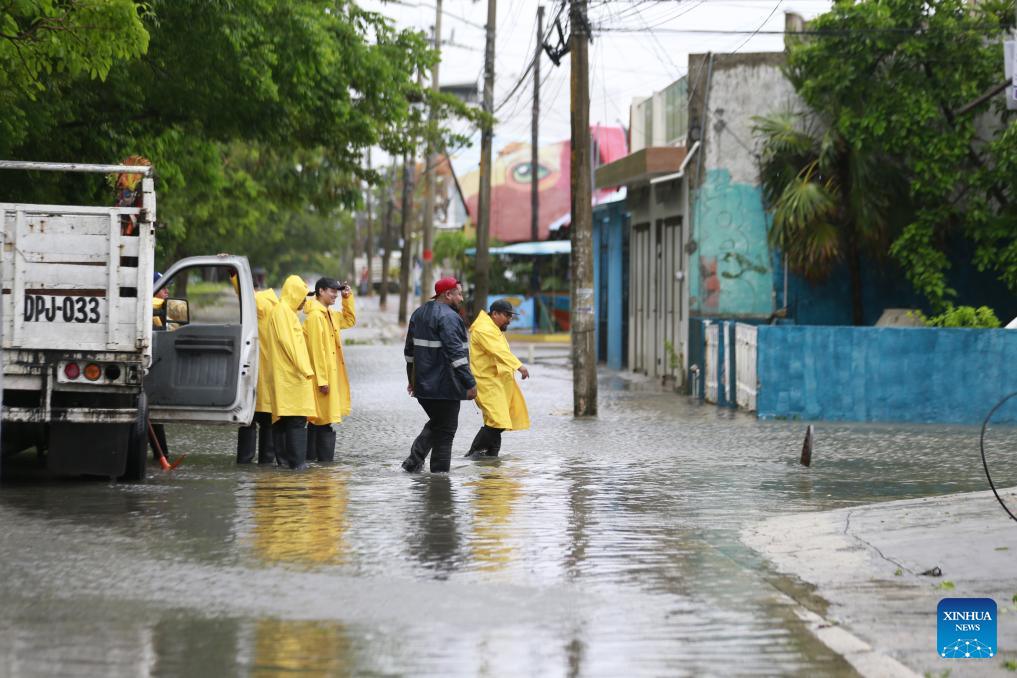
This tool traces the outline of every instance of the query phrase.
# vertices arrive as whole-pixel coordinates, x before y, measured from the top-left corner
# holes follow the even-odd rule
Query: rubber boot
[[[286,436],[284,427],[281,420],[271,424],[271,432],[275,457],[275,462],[277,466],[282,466],[287,465]]]
[[[318,459],[319,462],[333,462],[335,457],[336,432],[331,425],[317,426],[315,433],[317,440],[316,444]]]
[[[238,431],[236,458],[237,464],[249,464],[253,462],[256,454],[257,438],[257,425],[253,422],[250,426],[241,427]]]
[[[307,423],[307,430],[306,462],[314,462],[319,460],[317,448],[318,440],[317,431],[320,427],[313,424]]]
[[[256,413],[255,417],[258,422],[258,464],[272,464],[275,460],[276,456],[275,447],[275,440],[276,434],[274,428],[271,423],[271,415],[260,416],[265,413]]]
[[[306,460],[307,442],[307,430],[304,425],[287,427],[286,432],[286,445],[287,451],[286,458],[289,468],[295,470],[303,470],[307,468]]]
[[[486,426],[482,426],[478,431],[470,446],[469,450],[464,457],[468,458],[477,458],[482,456],[487,447],[486,440]]]
[[[492,457],[497,457],[499,454],[502,442],[502,429],[489,428],[490,433],[491,431],[490,442],[485,456]]]
[[[426,458],[431,451],[432,441],[432,433],[430,427],[430,422],[428,422],[414,441],[412,445],[410,454],[402,463],[402,467],[406,472],[413,473],[420,471]]]

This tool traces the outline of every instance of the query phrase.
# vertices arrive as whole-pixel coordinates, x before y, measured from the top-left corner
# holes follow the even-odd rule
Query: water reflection
[[[417,529],[410,528],[408,550],[424,567],[433,572],[436,579],[447,579],[450,574],[459,568],[461,561],[459,528],[457,522],[455,498],[451,480],[448,474],[416,475],[411,491],[418,500],[408,519]]]
[[[465,484],[474,490],[471,500],[473,523],[473,529],[470,546],[473,559],[478,562],[478,569],[485,571],[495,571],[504,569],[512,559],[515,550],[511,544],[509,528],[514,507],[522,492],[522,482],[497,467],[483,470],[480,478]]]
[[[254,549],[261,558],[269,562],[301,563],[306,565],[341,564],[347,560],[348,547],[345,538],[347,530],[348,474],[323,468],[297,474],[278,472],[261,473],[255,479],[254,502]]]
[[[254,655],[251,671],[252,675],[278,675],[282,673],[297,673],[322,676],[353,675],[353,642],[343,624],[317,621],[291,621],[276,619],[261,619],[255,624]]]

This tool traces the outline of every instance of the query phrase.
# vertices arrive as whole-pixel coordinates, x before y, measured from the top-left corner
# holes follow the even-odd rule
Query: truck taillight
[[[84,376],[91,381],[96,381],[101,376],[102,372],[101,368],[96,363],[89,363],[85,368],[83,372]]]
[[[105,369],[104,372],[106,380],[111,381],[116,381],[120,377],[121,373],[121,369],[119,365],[113,364],[108,364]]]
[[[72,380],[77,379],[80,374],[80,369],[77,363],[71,362],[67,363],[64,369],[64,373],[67,378]]]

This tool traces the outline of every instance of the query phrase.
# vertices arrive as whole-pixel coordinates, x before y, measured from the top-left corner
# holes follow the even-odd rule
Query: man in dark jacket
[[[428,416],[428,421],[412,445],[410,454],[401,467],[408,472],[418,472],[431,451],[430,472],[449,472],[452,444],[457,428],[461,400],[473,400],[477,396],[476,382],[469,367],[469,344],[465,324],[457,311],[463,300],[462,290],[456,278],[446,277],[435,282],[435,297],[414,311],[409,322],[404,352],[407,365],[408,393],[416,398]]]

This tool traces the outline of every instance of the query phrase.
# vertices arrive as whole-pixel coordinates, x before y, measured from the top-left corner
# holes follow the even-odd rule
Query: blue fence
[[[757,410],[759,418],[792,418],[826,420],[978,423],[1002,397],[1017,390],[1017,331],[926,328],[892,328],[784,325],[759,327],[757,337]]]

